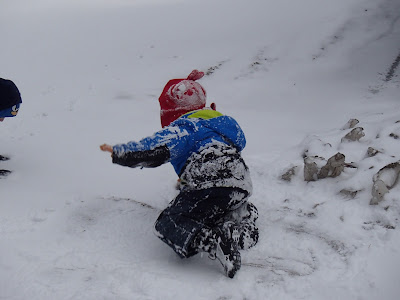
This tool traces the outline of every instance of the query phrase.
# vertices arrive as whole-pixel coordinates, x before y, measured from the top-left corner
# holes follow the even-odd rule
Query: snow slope
[[[0,124],[0,153],[12,157],[0,166],[14,171],[0,182],[0,299],[188,299],[373,299],[398,299],[400,267],[400,184],[395,186],[378,205],[369,205],[374,174],[386,165],[400,160],[400,134],[399,69],[395,66],[400,50],[400,2],[395,0],[279,1],[268,0],[230,1],[136,0],[5,0],[0,3],[0,77],[12,79],[20,89],[24,101],[19,115]],[[218,110],[236,118],[246,133],[248,144],[243,155],[251,169],[254,186],[252,200],[259,209],[260,242],[255,248],[242,253],[243,266],[234,279],[224,277],[218,264],[203,255],[182,261],[164,244],[154,236],[152,226],[159,213],[175,195],[176,176],[169,165],[153,169],[130,169],[112,165],[109,157],[97,147],[104,142],[112,144],[142,138],[160,129],[158,97],[168,79],[187,76],[195,67],[208,73],[200,82],[207,90],[209,103],[216,102]],[[338,177],[306,182],[303,177],[304,150],[327,159],[339,151],[346,156],[346,162],[355,164],[358,168],[348,168]],[[342,128],[350,118],[357,118],[366,135],[356,142],[340,141],[350,130]],[[298,166],[290,182],[283,181],[280,176],[293,166]],[[368,146],[380,150],[376,156],[366,157]],[[354,198],[338,193],[343,189],[357,191]]]

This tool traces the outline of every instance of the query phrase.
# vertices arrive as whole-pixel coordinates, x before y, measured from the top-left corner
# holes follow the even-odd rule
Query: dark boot
[[[239,229],[240,235],[238,242],[239,250],[246,250],[252,247],[257,244],[259,237],[259,231],[255,223],[258,218],[258,211],[254,204],[247,202],[236,210],[230,213],[224,218],[224,222],[227,223],[233,221]]]
[[[218,259],[224,269],[225,274],[232,279],[241,266],[241,257],[238,248],[238,242],[240,235],[239,231],[236,227],[233,222],[228,222],[221,226],[210,229],[204,228],[195,239],[195,244],[200,251],[208,252],[210,259]]]
[[[255,223],[258,218],[258,210],[253,204],[249,202],[246,207],[246,213],[243,217],[239,225],[240,231],[239,248],[244,250],[252,247],[257,244],[259,237],[259,231]]]
[[[240,229],[240,236],[238,244],[239,245],[239,249],[244,250],[246,250],[256,245],[259,239],[259,231],[258,227],[255,226],[255,223],[248,220],[244,220],[238,225]]]
[[[215,255],[223,267],[226,275],[232,279],[241,266],[241,258],[240,253],[238,249],[239,231],[233,223],[232,223],[221,229],[217,227],[216,232],[217,241],[215,250]]]

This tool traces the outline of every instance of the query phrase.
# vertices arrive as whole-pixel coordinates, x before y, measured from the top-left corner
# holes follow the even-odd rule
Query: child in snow
[[[6,117],[13,117],[17,115],[20,105],[22,102],[19,90],[14,83],[10,80],[0,78],[0,122],[3,122]],[[0,177],[8,174],[11,172],[8,170],[4,170],[0,169]],[[0,161],[9,159],[7,157],[0,155]]]
[[[208,252],[211,259],[218,259],[224,268],[225,274],[232,279],[241,266],[240,249],[248,249],[258,242],[258,229],[255,224],[258,214],[256,207],[247,200],[253,190],[248,168],[240,154],[246,143],[243,131],[235,120],[216,111],[214,102],[210,108],[206,108],[206,93],[203,87],[196,81],[205,75],[195,69],[186,79],[173,79],[167,83],[159,99],[162,130],[137,142],[132,142],[112,146],[105,144],[100,146],[101,150],[111,152],[113,163],[131,167],[156,167],[168,162],[172,164],[179,177],[179,194],[160,215],[155,224],[156,235],[167,244],[182,258],[190,257],[199,252]]]

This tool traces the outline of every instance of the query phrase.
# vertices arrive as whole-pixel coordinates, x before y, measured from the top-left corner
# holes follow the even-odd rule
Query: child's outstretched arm
[[[145,138],[139,141],[132,141],[125,144],[118,144],[113,146],[106,144],[101,145],[100,150],[111,153],[113,163],[129,167],[157,167],[185,153],[189,140],[189,135],[188,131],[177,126],[168,126],[151,136]]]
[[[114,163],[130,167],[156,167],[168,161],[170,157],[169,149],[165,145],[159,146],[151,150],[137,151],[127,151],[121,155],[117,155],[114,151],[113,146],[106,144],[102,144],[100,147],[101,150],[105,152],[110,152]]]

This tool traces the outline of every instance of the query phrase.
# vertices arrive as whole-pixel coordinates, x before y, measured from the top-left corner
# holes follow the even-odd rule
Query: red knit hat
[[[160,114],[162,127],[168,126],[172,122],[187,112],[204,108],[206,104],[206,93],[203,87],[195,81],[203,77],[204,73],[197,70],[193,70],[186,79],[173,79],[168,82],[165,87],[159,98],[160,107],[161,109]]]

